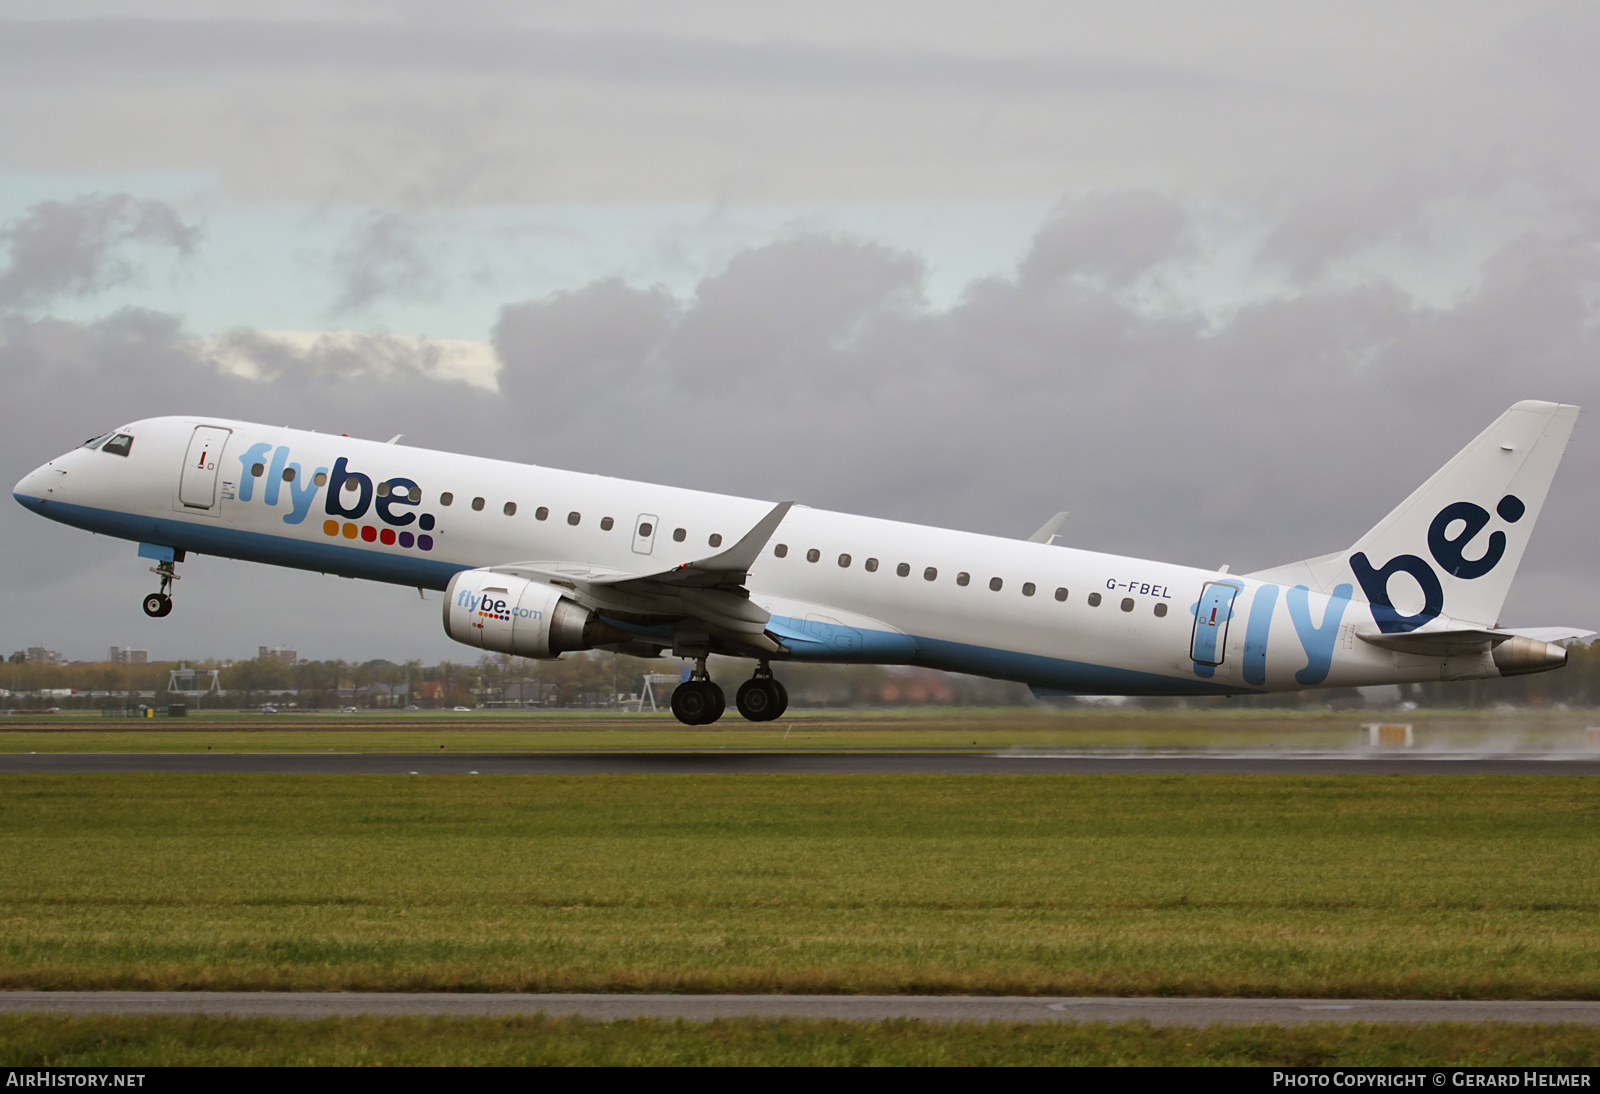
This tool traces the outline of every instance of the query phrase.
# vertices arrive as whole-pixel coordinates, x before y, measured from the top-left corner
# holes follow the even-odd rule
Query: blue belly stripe
[[[292,538],[158,517],[134,515],[14,494],[14,498],[27,508],[49,519],[101,534],[208,555],[285,566],[407,586],[443,590],[454,574],[470,566],[397,553]]]

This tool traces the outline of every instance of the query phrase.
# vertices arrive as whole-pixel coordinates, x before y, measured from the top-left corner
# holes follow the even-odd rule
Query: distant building
[[[127,665],[147,665],[149,660],[149,650],[110,646],[108,660],[113,663]]]
[[[288,667],[294,667],[297,663],[298,655],[296,650],[278,647],[259,646],[258,660],[276,660]]]
[[[58,652],[39,647],[29,647],[26,652],[26,662],[31,663],[58,664],[65,663],[62,655]]]

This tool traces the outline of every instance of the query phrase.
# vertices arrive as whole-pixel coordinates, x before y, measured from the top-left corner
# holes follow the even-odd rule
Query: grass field
[[[712,727],[686,728],[666,713],[622,714],[611,712],[334,713],[254,714],[203,712],[181,719],[123,720],[78,714],[18,715],[0,718],[0,752],[206,751],[414,751],[419,750],[486,751],[625,749],[875,749],[1294,748],[1327,749],[1359,747],[1364,722],[1394,720],[1414,723],[1418,748],[1581,751],[1593,748],[1587,727],[1600,722],[1600,712],[1578,710],[1433,710],[1408,713],[1261,710],[1217,708],[1201,710],[1135,710],[1006,708],[793,712],[774,725],[758,726],[730,714]]]
[[[1600,1061],[1600,1030],[1574,1026],[1524,1027],[1489,1024],[1387,1025],[1158,1029],[1139,1024],[1080,1025],[873,1023],[737,1020],[696,1023],[635,1020],[604,1023],[568,1018],[350,1018],[313,1021],[171,1017],[0,1016],[0,1061],[9,1066],[334,1065],[973,1065],[1085,1065],[1470,1066],[1474,1065],[1593,1066]]]
[[[1591,778],[1155,776],[578,776],[491,777],[78,775],[5,777],[0,788],[0,988],[890,992],[1600,998],[1600,782]]]

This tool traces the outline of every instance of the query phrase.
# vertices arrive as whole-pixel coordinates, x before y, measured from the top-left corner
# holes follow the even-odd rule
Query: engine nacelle
[[[549,660],[569,651],[589,649],[613,631],[588,610],[562,595],[561,590],[540,582],[484,569],[458,572],[447,585],[443,616],[446,635],[454,640],[490,651]]]

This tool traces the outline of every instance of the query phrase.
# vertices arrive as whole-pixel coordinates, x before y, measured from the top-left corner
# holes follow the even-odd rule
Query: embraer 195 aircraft
[[[161,584],[143,603],[150,616],[168,615],[176,564],[196,552],[444,591],[444,628],[450,638],[484,650],[542,659],[591,648],[693,659],[694,672],[673,694],[672,711],[685,724],[708,724],[722,716],[726,698],[705,672],[710,653],[753,659],[759,667],[736,693],[737,710],[754,722],[779,718],[788,702],[772,660],[916,665],[1023,682],[1040,694],[1207,695],[1510,676],[1560,667],[1567,652],[1555,642],[1592,633],[1564,628],[1502,629],[1497,618],[1578,414],[1575,406],[1525,400],[1515,405],[1349,549],[1243,576],[1052,546],[1057,519],[1026,542],[399,446],[221,419],[169,416],[139,421],[93,439],[27,475],[13,490],[21,505],[58,522],[137,542]]]

